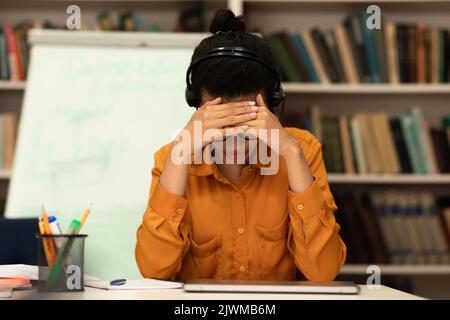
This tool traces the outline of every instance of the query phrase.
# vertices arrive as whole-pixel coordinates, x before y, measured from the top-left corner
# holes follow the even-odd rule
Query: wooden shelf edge
[[[0,82],[0,90],[24,90],[26,86],[26,81],[13,81],[3,80],[1,81]]]
[[[346,94],[437,94],[450,94],[450,84],[401,84],[397,85],[385,84],[330,84],[326,85],[322,84],[304,83],[283,82],[283,88],[286,93],[315,93]]]
[[[352,175],[344,174],[328,174],[328,179],[329,183],[342,184],[450,184],[450,174],[413,174],[381,175],[370,174],[360,175],[356,174]]]
[[[446,265],[442,264],[438,265],[407,265],[391,264],[393,265],[386,264],[379,265],[381,272],[381,276],[386,275],[450,275],[450,265]],[[368,265],[362,264],[347,264],[349,265],[344,265],[340,273],[342,275],[368,275],[367,270]]]
[[[10,179],[11,175],[11,171],[10,170],[6,170],[2,169],[0,171],[0,180],[6,180]]]

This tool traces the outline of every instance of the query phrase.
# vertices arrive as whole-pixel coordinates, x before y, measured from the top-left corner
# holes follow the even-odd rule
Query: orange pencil
[[[91,206],[84,211],[82,218],[80,221],[80,227],[79,229],[80,231],[83,226],[90,213],[92,207],[92,203]]]
[[[47,260],[48,265],[50,266],[52,261],[51,260],[50,252],[49,251],[47,239],[43,237],[42,239],[42,243],[44,250],[45,255]],[[38,223],[41,236],[46,234],[45,233],[44,226],[42,221],[38,221],[40,222]]]
[[[49,223],[48,218],[47,212],[45,210],[43,206],[42,211],[42,217],[44,229],[46,235],[52,235],[52,234]],[[51,257],[51,261],[49,264],[50,267],[54,262],[56,259],[56,251],[54,243],[52,238],[46,238],[48,243],[49,251]]]

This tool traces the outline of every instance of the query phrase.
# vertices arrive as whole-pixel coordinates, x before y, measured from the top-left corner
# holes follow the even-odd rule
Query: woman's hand
[[[204,147],[218,138],[214,135],[204,134],[207,129],[216,129],[220,131],[222,139],[228,135],[238,132],[246,131],[248,127],[245,122],[256,119],[258,108],[256,105],[255,101],[232,102],[221,104],[222,99],[219,97],[213,100],[208,101],[196,111],[184,129],[185,129],[190,137],[192,155],[198,149]],[[202,137],[193,137],[197,132],[194,130],[196,121],[201,125]],[[194,144],[194,139],[201,139],[201,144]],[[176,141],[179,141],[182,134],[177,137]]]
[[[278,143],[278,149],[279,154],[285,157],[293,153],[297,154],[301,153],[301,149],[296,140],[283,128],[278,119],[268,108],[263,99],[261,94],[257,94],[256,101],[258,108],[256,119],[239,124],[242,125],[247,125],[249,130],[252,128],[256,130],[257,136],[260,139],[273,150],[277,150],[276,146],[274,144]],[[279,137],[278,141],[271,141],[271,130],[275,130],[274,129],[279,131]],[[258,129],[266,129],[267,131],[266,135],[258,135]]]

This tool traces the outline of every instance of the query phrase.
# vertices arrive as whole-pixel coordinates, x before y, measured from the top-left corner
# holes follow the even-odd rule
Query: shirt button
[[[244,233],[244,229],[242,228],[238,228],[238,232],[239,234],[243,234]]]
[[[303,204],[299,204],[297,207],[298,210],[303,210],[304,209],[304,205]]]
[[[246,267],[244,266],[240,266],[239,269],[240,272],[245,272],[246,271]]]
[[[233,195],[237,198],[241,195],[237,192],[233,192]]]
[[[177,214],[182,214],[183,213],[183,209],[181,208],[177,208],[176,211]]]
[[[249,168],[248,171],[251,172],[252,172],[252,168]]]

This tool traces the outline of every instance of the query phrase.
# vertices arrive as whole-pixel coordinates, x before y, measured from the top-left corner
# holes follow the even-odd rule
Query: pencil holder
[[[73,292],[84,291],[84,248],[87,235],[73,234],[69,235],[36,235],[41,244],[39,247],[39,272],[38,291],[65,292]]]

